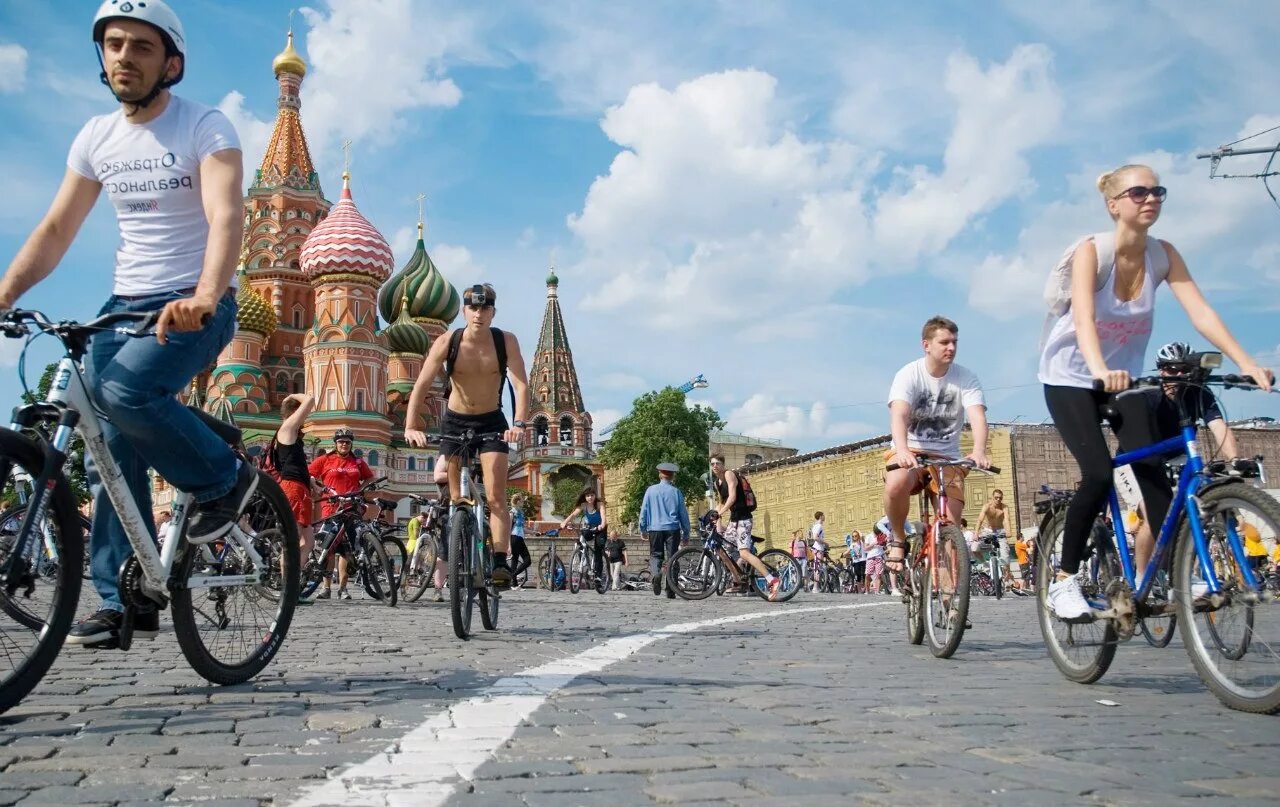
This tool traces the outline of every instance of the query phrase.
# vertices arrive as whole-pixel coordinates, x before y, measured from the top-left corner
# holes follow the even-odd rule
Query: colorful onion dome
[[[274,74],[278,76],[282,72],[290,73],[301,77],[305,77],[307,70],[306,64],[294,47],[292,30],[288,34],[286,48],[274,59],[272,65]]]
[[[419,224],[419,235],[415,250],[404,267],[379,292],[379,310],[384,320],[393,321],[399,318],[403,307],[407,304],[409,316],[415,319],[428,319],[451,323],[460,311],[461,303],[459,292],[443,276],[426,251],[422,235],[422,226]]]
[[[409,353],[420,355],[425,355],[430,347],[430,339],[426,330],[411,319],[409,312],[409,303],[408,299],[402,299],[398,316],[393,323],[382,331],[392,352]]]
[[[379,232],[356,208],[349,187],[349,174],[344,173],[344,185],[341,198],[325,219],[312,230],[303,245],[300,257],[301,268],[313,280],[325,274],[363,274],[380,283],[385,282],[393,270],[393,257],[389,244]]]
[[[239,269],[239,287],[236,297],[237,307],[237,323],[240,329],[257,333],[269,338],[278,328],[278,319],[272,307],[264,298],[248,281],[243,263]]]

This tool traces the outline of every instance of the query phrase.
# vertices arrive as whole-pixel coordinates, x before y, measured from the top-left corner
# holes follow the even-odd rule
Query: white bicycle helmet
[[[1163,363],[1178,364],[1187,362],[1193,350],[1189,344],[1182,342],[1171,342],[1161,347],[1157,353],[1157,363]]]
[[[107,22],[116,19],[128,19],[147,23],[159,31],[169,55],[178,55],[182,57],[182,65],[174,79],[166,81],[162,80],[149,96],[136,104],[145,107],[160,91],[181,81],[185,73],[186,53],[185,34],[179,18],[163,0],[105,0],[99,8],[93,20],[92,35],[93,42],[98,46],[99,61],[103,68],[101,80],[110,87],[102,60],[101,47]]]

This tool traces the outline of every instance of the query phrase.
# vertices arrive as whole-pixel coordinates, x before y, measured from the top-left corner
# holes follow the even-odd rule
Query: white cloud
[[[597,376],[593,376],[589,379],[594,385],[607,390],[615,390],[626,391],[647,389],[647,382],[639,376],[630,373],[620,372],[609,372]]]
[[[309,26],[304,53],[310,68],[302,89],[302,99],[310,144],[323,155],[345,138],[358,142],[368,139],[379,145],[392,142],[408,128],[406,113],[425,108],[457,106],[463,94],[459,88],[445,73],[444,57],[456,49],[469,49],[474,35],[468,17],[415,5],[407,0],[329,0],[327,11],[303,7],[302,12]]]
[[[239,92],[233,90],[223,98],[218,107],[232,123],[240,139],[242,152],[246,187],[252,183],[255,171],[261,163],[266,151],[273,129],[273,122],[260,119],[245,107],[245,97]]]
[[[600,437],[600,431],[615,423],[628,413],[618,409],[608,408],[594,408],[591,411],[596,437]]]
[[[433,261],[447,280],[456,288],[461,289],[479,282],[485,282],[485,267],[476,261],[470,250],[464,246],[440,243],[428,249]]]
[[[24,47],[15,43],[9,44],[0,44],[0,93],[19,93],[25,88],[28,60],[28,52]]]
[[[867,433],[870,427],[862,423],[851,421],[833,421],[829,407],[824,401],[818,401],[806,408],[797,405],[780,403],[769,394],[757,393],[749,398],[728,415],[726,429],[759,438],[780,440],[787,445],[825,440],[834,441],[848,440],[857,435]]]

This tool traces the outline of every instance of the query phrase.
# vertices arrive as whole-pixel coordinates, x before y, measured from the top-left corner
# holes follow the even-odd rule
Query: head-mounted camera
[[[493,305],[494,301],[489,295],[484,285],[480,284],[476,284],[466,290],[464,294],[464,304],[468,306],[476,306],[481,307]]]

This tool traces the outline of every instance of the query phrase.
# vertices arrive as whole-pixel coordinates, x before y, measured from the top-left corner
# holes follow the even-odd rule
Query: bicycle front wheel
[[[1246,523],[1258,531],[1260,540],[1268,545],[1280,538],[1280,505],[1266,493],[1243,483],[1218,486],[1199,494],[1205,537],[1221,589],[1219,595],[1210,595],[1188,519],[1183,521],[1175,553],[1174,598],[1183,641],[1198,675],[1220,701],[1232,709],[1270,715],[1280,712],[1280,603],[1263,588],[1261,578],[1257,589],[1249,587],[1243,575],[1243,562],[1230,547],[1229,536],[1233,534],[1242,542]]]
[[[397,588],[402,587],[405,571],[408,566],[408,553],[404,542],[398,537],[388,533],[383,533],[381,537],[382,544],[391,566],[393,586]]]
[[[944,525],[939,528],[935,538],[933,555],[925,558],[924,581],[926,589],[925,618],[926,633],[931,651],[937,658],[950,658],[957,650],[964,634],[969,607],[969,559],[967,546],[960,530],[953,525]]]
[[[11,576],[0,588],[0,662],[0,714],[17,704],[34,688],[56,659],[74,617],[82,581],[81,575],[84,540],[69,483],[58,474],[43,522],[24,547],[17,546],[21,523],[11,526],[7,520],[0,532],[0,573],[12,568]],[[36,442],[9,430],[0,428],[0,476],[5,501],[17,499],[16,475],[38,480],[44,468],[43,450]],[[45,548],[41,545],[47,536],[59,562],[45,574],[38,574],[35,565]]]
[[[358,554],[358,562],[361,568],[361,582],[367,594],[372,598],[381,602],[389,607],[394,607],[398,600],[398,595],[392,563],[381,537],[371,530],[366,529],[360,533],[355,550]]]
[[[907,593],[907,636],[909,644],[920,645],[924,638],[924,609],[923,600],[925,587],[924,578],[919,567],[912,566],[908,571],[911,582],[910,589]]]
[[[803,584],[803,575],[799,565],[789,553],[781,549],[769,549],[759,554],[758,558],[781,582],[773,602],[778,603],[789,601],[796,596]],[[747,574],[751,575],[750,584],[757,594],[767,600],[767,579],[749,568]]]
[[[491,581],[492,564],[492,547],[486,543],[482,550],[483,567],[485,571],[486,584],[477,589],[477,594],[482,624],[486,630],[493,631],[497,629],[500,598]]]
[[[667,572],[667,581],[672,591],[684,600],[704,600],[717,591],[724,572],[712,553],[700,547],[689,546],[681,549],[669,560]]]
[[[1054,613],[1048,604],[1048,591],[1060,569],[1065,520],[1065,510],[1056,514],[1038,538],[1036,577],[1037,616],[1042,636],[1051,659],[1064,677],[1077,683],[1091,684],[1103,676],[1114,659],[1118,639],[1114,624],[1109,620],[1062,621]],[[1105,591],[1109,583],[1121,574],[1118,561],[1105,533],[1095,528],[1079,571],[1081,590],[1086,599],[1095,602],[1106,601]]]
[[[455,635],[460,639],[467,640],[471,637],[471,624],[475,595],[472,557],[475,543],[475,525],[473,513],[468,506],[463,505],[458,507],[450,523],[448,573],[450,608]]]
[[[176,640],[194,671],[212,683],[227,685],[243,683],[261,671],[277,654],[288,631],[298,599],[299,585],[299,541],[297,527],[289,503],[276,482],[260,470],[257,488],[231,535],[207,545],[186,545],[178,562],[175,576],[186,584],[173,590],[171,608]],[[218,586],[218,577],[241,577],[256,574],[261,582],[254,585],[235,580]],[[252,555],[239,541],[252,545]]]
[[[576,594],[580,591],[585,570],[585,563],[584,554],[581,549],[576,549],[570,558],[568,587],[571,594]]]

